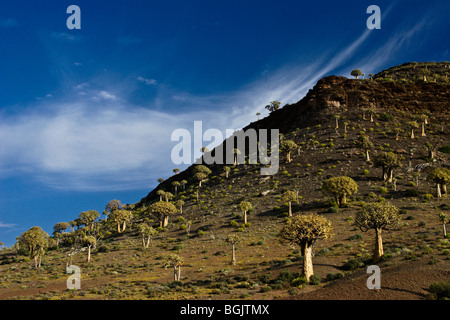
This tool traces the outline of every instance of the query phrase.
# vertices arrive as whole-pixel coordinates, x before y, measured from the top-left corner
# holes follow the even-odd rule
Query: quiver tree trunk
[[[247,212],[245,211],[243,212],[244,216],[244,224],[247,224]]]
[[[163,218],[163,222],[162,226],[165,227],[169,226],[168,225],[169,220],[169,216],[167,215],[166,214]]]
[[[441,198],[442,196],[440,185],[438,182],[436,185],[437,198]]]
[[[292,206],[290,201],[288,202],[289,210],[289,217],[292,217]]]
[[[381,228],[376,228],[375,231],[376,231],[375,248],[374,247],[373,261],[376,262],[380,260],[384,253],[383,251],[382,236],[381,234],[382,230]]]
[[[393,169],[391,168],[389,169],[388,170],[388,182],[391,183],[392,183],[393,179]]]
[[[339,200],[339,206],[346,204],[347,200],[346,201],[346,196],[345,194],[341,196]]]
[[[366,161],[370,161],[370,159],[369,150],[366,150]]]
[[[87,262],[89,263],[91,259],[91,246],[88,246],[88,251]]]
[[[174,266],[174,281],[177,281],[178,279],[178,277],[177,266]]]
[[[232,258],[231,262],[232,266],[235,266],[236,264],[235,249],[235,245],[233,242],[232,247]]]
[[[291,161],[291,159],[290,152],[287,152],[286,157],[287,163],[290,163]]]
[[[313,273],[312,253],[313,249],[313,242],[311,241],[306,242],[306,240],[301,246],[301,251],[303,256],[302,275],[304,277],[309,281]]]

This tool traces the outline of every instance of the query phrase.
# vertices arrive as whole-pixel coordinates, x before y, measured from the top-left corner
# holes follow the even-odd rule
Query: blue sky
[[[299,101],[321,77],[334,74],[349,77],[351,69],[360,68],[367,74],[376,73],[391,66],[412,61],[449,61],[450,3],[446,0],[426,1],[299,1],[137,1],[76,0],[68,1],[3,1],[0,5],[0,202],[0,241],[10,246],[21,233],[38,224],[51,234],[54,223],[76,219],[80,212],[92,209],[102,212],[108,200],[119,199],[124,203],[135,203],[156,186],[158,177],[168,178],[176,166],[171,163],[170,152],[175,143],[170,140],[170,133],[178,127],[192,130],[194,120],[203,120],[203,128],[238,129],[256,119],[256,112],[267,115],[264,106],[274,99],[284,104]],[[66,8],[73,3],[81,8],[81,30],[68,30]],[[381,30],[368,30],[366,8],[373,3],[381,8]]]

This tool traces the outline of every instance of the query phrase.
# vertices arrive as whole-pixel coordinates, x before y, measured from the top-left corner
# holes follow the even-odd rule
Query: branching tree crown
[[[356,182],[352,178],[345,176],[340,176],[338,177],[332,177],[324,181],[322,186],[322,190],[332,195],[335,199],[337,206],[341,206],[346,203],[347,196],[353,195],[358,192],[358,186]]]

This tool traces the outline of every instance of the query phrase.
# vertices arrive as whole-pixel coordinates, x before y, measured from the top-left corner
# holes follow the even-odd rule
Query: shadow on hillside
[[[427,298],[427,295],[419,292],[403,289],[397,288],[393,288],[382,286],[382,289],[385,290],[390,290],[398,292],[402,292],[411,294],[419,296],[423,298]]]

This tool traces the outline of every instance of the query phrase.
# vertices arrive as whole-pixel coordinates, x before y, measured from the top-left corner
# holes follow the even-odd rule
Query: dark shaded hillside
[[[439,73],[443,79],[450,74],[450,63],[443,62],[441,63],[422,63],[419,68],[416,63],[409,63],[380,72],[371,79],[358,80],[337,76],[329,76],[321,79],[306,95],[303,99],[294,104],[287,105],[273,112],[265,118],[251,123],[243,129],[279,129],[281,134],[287,134],[295,130],[309,128],[326,123],[336,115],[341,115],[345,118],[356,117],[363,114],[365,110],[373,109],[379,115],[383,113],[402,112],[406,115],[418,115],[423,114],[432,115],[435,123],[447,126],[450,112],[450,82],[426,82],[417,78],[423,74],[423,70],[427,65],[430,72]],[[170,190],[172,181],[184,179],[189,180],[192,175],[192,166],[176,176],[171,177],[146,196],[138,205],[149,202],[156,197],[156,191],[160,189]],[[386,71],[393,77],[397,71],[402,73],[397,77],[385,79]],[[397,78],[402,79],[407,76],[411,77],[412,81],[396,81]],[[220,166],[210,166],[216,173],[220,170]]]

